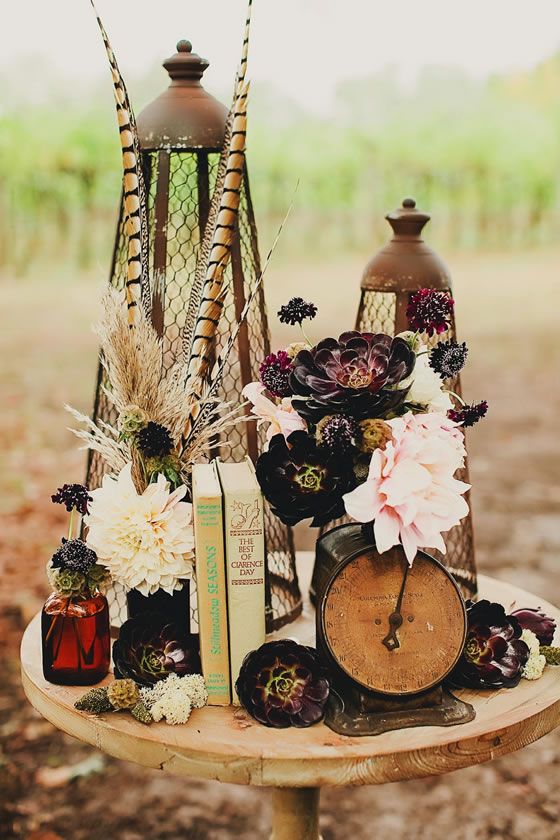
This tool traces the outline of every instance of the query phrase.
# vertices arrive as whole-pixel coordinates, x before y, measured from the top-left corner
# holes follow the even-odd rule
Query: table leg
[[[319,833],[319,808],[320,788],[275,788],[272,795],[273,801],[273,832],[270,840],[321,840]]]

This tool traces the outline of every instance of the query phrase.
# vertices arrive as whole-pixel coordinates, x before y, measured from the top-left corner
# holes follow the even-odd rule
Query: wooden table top
[[[477,717],[470,723],[452,727],[422,727],[395,731],[376,736],[352,738],[335,734],[322,723],[306,729],[273,730],[260,725],[237,707],[207,707],[193,712],[188,725],[172,726],[162,723],[144,726],[125,713],[111,713],[97,717],[78,712],[72,705],[87,689],[52,685],[42,675],[40,640],[40,618],[38,614],[26,629],[21,646],[22,679],[25,693],[36,710],[59,729],[115,757],[176,774],[239,784],[284,787],[377,784],[440,774],[490,760],[530,744],[560,724],[560,668],[547,667],[542,678],[536,681],[522,680],[518,688],[495,691],[461,691],[455,693],[475,707]],[[542,607],[560,622],[560,611],[542,599],[509,584],[480,575],[481,596],[509,605]],[[277,634],[293,637],[303,643],[314,643],[313,611],[307,604],[302,617]],[[311,567],[311,556],[302,556],[298,560]]]

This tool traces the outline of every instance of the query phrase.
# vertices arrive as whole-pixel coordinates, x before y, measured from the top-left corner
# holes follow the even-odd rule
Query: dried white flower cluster
[[[165,719],[167,723],[172,725],[186,723],[193,708],[201,708],[207,703],[208,695],[203,677],[197,674],[180,677],[173,672],[164,680],[158,682],[152,687],[141,688],[141,695],[155,722]]]
[[[540,678],[543,674],[546,663],[546,659],[544,655],[540,654],[540,644],[538,638],[532,631],[526,629],[522,631],[521,640],[525,642],[529,648],[530,652],[529,658],[522,671],[522,677],[529,680],[535,680]]]

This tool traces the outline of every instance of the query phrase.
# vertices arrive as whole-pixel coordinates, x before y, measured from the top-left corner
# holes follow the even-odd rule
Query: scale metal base
[[[339,734],[349,736],[371,736],[394,730],[422,726],[449,726],[467,723],[475,718],[475,711],[473,706],[458,699],[445,687],[440,686],[424,695],[418,695],[407,698],[390,698],[363,692],[344,691],[344,697],[332,686],[323,722],[332,730]]]

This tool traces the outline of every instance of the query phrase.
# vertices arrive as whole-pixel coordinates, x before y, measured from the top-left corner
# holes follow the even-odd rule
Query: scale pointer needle
[[[402,604],[409,568],[409,563],[405,560],[405,569],[401,586],[395,610],[389,615],[389,622],[390,630],[386,637],[381,641],[390,652],[400,647],[400,643],[396,632],[403,622],[401,611]]]

